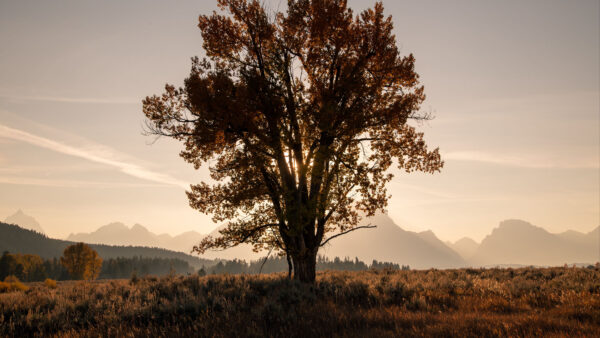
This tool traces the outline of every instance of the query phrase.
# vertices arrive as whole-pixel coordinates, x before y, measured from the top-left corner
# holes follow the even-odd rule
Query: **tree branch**
[[[271,253],[273,249],[273,247],[271,247],[267,255],[263,261],[259,270],[258,274],[260,275],[262,272],[262,270]]]
[[[320,244],[320,247],[324,246],[326,244],[333,239],[334,239],[337,237],[347,234],[356,230],[363,229],[371,228],[375,228],[378,226],[368,225],[366,226],[359,226],[342,232],[337,234],[330,237]]]

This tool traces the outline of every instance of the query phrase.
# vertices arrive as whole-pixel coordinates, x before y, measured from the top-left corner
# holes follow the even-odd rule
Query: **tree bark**
[[[290,257],[289,252],[286,252],[286,257],[288,265],[288,279],[292,280],[292,275],[293,267],[292,262]]]
[[[316,276],[316,255],[310,254],[297,257],[293,257],[294,273],[294,279],[306,283],[314,283]]]

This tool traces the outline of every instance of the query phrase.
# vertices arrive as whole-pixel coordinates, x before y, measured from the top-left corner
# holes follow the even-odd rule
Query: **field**
[[[359,272],[319,272],[315,285],[309,286],[286,280],[282,274],[263,275],[173,276],[158,279],[152,277],[90,282],[59,282],[56,289],[41,283],[28,284],[29,290],[0,294],[0,336],[208,336],[215,337],[248,336],[262,337],[329,336],[467,336],[475,337],[496,336],[600,336],[600,270],[587,268],[528,269],[477,269],[409,271],[375,270]]]

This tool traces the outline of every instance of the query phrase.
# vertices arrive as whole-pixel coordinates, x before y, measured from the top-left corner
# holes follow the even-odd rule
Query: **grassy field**
[[[42,283],[29,284],[29,290],[0,293],[0,336],[209,336],[214,337],[249,336],[305,337],[310,336],[532,336],[600,336],[600,271],[596,269],[574,268],[550,268],[546,269],[478,269],[410,271],[323,272],[318,274],[316,285],[310,286],[286,280],[283,275],[195,276],[179,276],[91,282],[60,282],[55,289]]]

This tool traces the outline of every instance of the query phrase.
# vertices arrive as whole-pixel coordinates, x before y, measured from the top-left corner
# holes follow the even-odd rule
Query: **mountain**
[[[201,255],[202,258],[211,259],[226,259],[224,260],[242,259],[247,261],[254,260],[266,257],[269,251],[262,251],[257,253],[253,251],[253,247],[249,244],[243,244],[224,250],[212,250],[208,251]],[[210,233],[208,235],[216,238],[221,236],[219,232],[220,230],[225,228],[227,226],[224,224],[218,227]]]
[[[499,226],[479,244],[471,239],[465,237],[453,243],[440,241],[432,231],[416,232],[406,231],[397,226],[390,217],[384,214],[380,214],[365,220],[360,225],[372,224],[378,227],[374,229],[362,229],[334,239],[318,253],[330,258],[341,257],[357,258],[368,263],[373,260],[388,261],[409,266],[416,269],[443,268],[470,266],[525,266],[529,265],[550,266],[579,263],[587,264],[600,261],[600,227],[588,233],[569,231],[558,234],[553,234],[541,228],[519,220],[509,220],[501,222]],[[87,234],[73,234],[68,237],[70,241],[114,245],[131,245],[163,248],[189,253],[194,245],[198,244],[205,236],[196,232],[189,232],[176,236],[166,234],[156,235],[137,223],[130,228],[121,223],[112,223]],[[267,256],[266,250],[255,254],[250,245],[245,244],[225,250],[207,252],[200,257],[207,260],[223,259],[237,259],[254,260]],[[222,225],[209,234],[217,238]]]
[[[384,214],[378,214],[373,217],[362,221],[362,225],[370,224],[378,226],[373,229],[361,229],[332,240],[323,250],[325,255],[329,257],[357,257],[361,260],[368,262],[373,260],[388,261],[409,266],[417,269],[463,267],[467,263],[455,252],[440,240],[430,231],[418,233],[404,230],[397,226],[389,216]]]
[[[461,267],[467,264],[460,256],[441,241],[430,231],[419,233],[405,231],[398,227],[387,215],[380,214],[372,218],[366,219],[360,225],[372,224],[379,227],[372,229],[361,229],[335,239],[322,248],[319,254],[330,258],[341,257],[357,258],[368,263],[374,260],[392,262],[420,269],[433,268]],[[222,251],[210,251],[203,255],[204,258],[241,259],[258,259],[266,256],[267,252],[254,253],[250,245],[245,244]],[[225,226],[221,226],[208,235],[219,236],[218,231]]]
[[[145,228],[138,224],[134,225],[131,229],[119,222],[115,222],[101,227],[91,233],[86,233],[70,234],[67,238],[68,241],[101,244],[118,245],[135,245],[153,247],[160,247],[189,253],[195,244],[197,244],[206,236],[195,232],[189,232],[173,237],[167,234],[157,235],[150,232]],[[269,253],[265,250],[258,253],[254,252],[252,246],[248,244],[243,244],[224,250],[211,250],[204,253],[201,257],[205,259],[220,259],[231,260],[235,259],[252,260],[263,258]],[[219,237],[220,235],[219,231],[227,226],[223,224],[208,234],[208,236]],[[187,241],[187,243],[180,244]]]
[[[158,247],[187,253],[191,252],[193,246],[198,244],[204,237],[204,235],[192,231],[184,233],[174,237],[167,234],[162,234],[158,235],[151,232],[140,224],[136,224],[129,228],[122,223],[115,222],[101,227],[91,233],[86,233],[70,234],[67,239],[68,241],[115,245],[130,245],[137,246]]]
[[[575,231],[569,231],[559,234],[553,234],[541,228],[521,220],[508,220],[500,223],[499,227],[495,228],[482,242],[470,261],[473,265],[507,265],[512,264],[550,266],[560,266],[564,264],[583,263],[592,263],[600,260],[600,245],[599,228],[587,234],[580,233]]]
[[[425,231],[417,233],[418,236],[429,244],[434,247],[440,252],[444,253],[446,256],[451,257],[455,256],[458,253],[455,251],[445,243],[440,240],[431,230],[427,230],[429,231]]]
[[[5,222],[9,224],[14,224],[24,229],[32,230],[43,234],[45,233],[38,222],[32,217],[27,215],[20,209],[16,213],[6,218]]]
[[[0,253],[7,251],[12,253],[31,254],[39,255],[43,258],[48,259],[57,258],[62,256],[64,249],[75,242],[53,239],[37,232],[21,228],[17,226],[0,222]],[[95,244],[89,244],[104,259],[123,257],[129,258],[134,256],[154,258],[177,258],[187,262],[196,269],[202,266],[212,266],[216,262],[189,255],[181,252],[177,252],[159,248],[154,248],[130,246],[115,246]]]
[[[467,237],[464,237],[453,243],[449,241],[446,242],[446,244],[465,259],[470,259],[476,252],[479,245],[477,242],[472,239]]]

